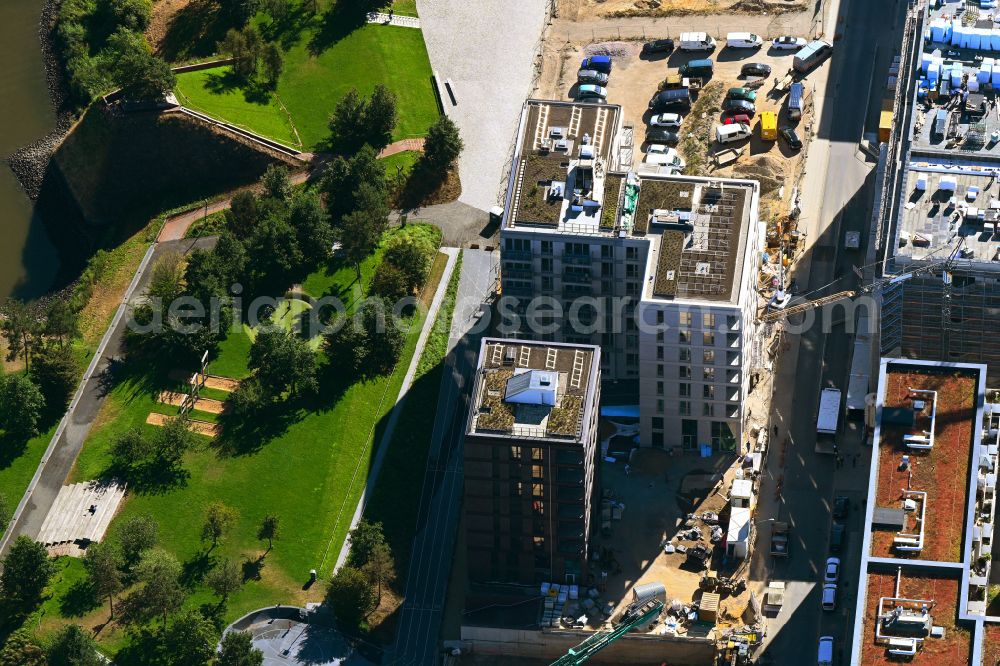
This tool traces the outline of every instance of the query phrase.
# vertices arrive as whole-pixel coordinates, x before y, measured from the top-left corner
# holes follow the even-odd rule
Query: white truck
[[[829,435],[836,435],[838,427],[841,396],[841,390],[832,388],[826,388],[821,391],[816,430],[818,434]]]
[[[680,51],[713,51],[716,47],[716,42],[713,37],[704,32],[687,32],[681,33],[678,47]]]

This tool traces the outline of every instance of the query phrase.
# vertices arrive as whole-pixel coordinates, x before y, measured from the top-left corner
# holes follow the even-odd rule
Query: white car
[[[824,574],[824,583],[831,583],[836,584],[839,579],[840,559],[836,557],[829,557],[826,562],[826,566]]]
[[[834,611],[836,607],[837,584],[829,583],[823,586],[822,591],[822,599],[821,606],[823,611]]]
[[[683,118],[680,114],[674,113],[660,113],[652,116],[649,121],[649,125],[653,127],[674,128],[680,128]]]
[[[647,147],[646,152],[652,154],[666,154],[672,149],[664,144],[649,144]]]
[[[745,32],[735,32],[727,34],[727,47],[737,49],[754,49],[758,48],[762,45],[763,41],[761,37],[753,33]]]
[[[655,151],[647,151],[644,162],[647,164],[671,167],[679,170],[685,168],[686,162],[678,153],[675,148],[668,148],[664,146],[665,150],[663,152]]]
[[[776,50],[799,50],[807,44],[807,40],[801,37],[787,36],[780,36],[772,41],[772,48]]]

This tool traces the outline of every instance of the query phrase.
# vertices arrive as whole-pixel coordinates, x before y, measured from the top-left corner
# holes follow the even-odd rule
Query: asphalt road
[[[752,568],[756,580],[785,580],[787,588],[785,605],[778,617],[769,621],[764,660],[774,664],[803,664],[815,662],[818,636],[833,635],[839,664],[847,664],[860,561],[862,511],[867,485],[870,451],[862,442],[861,422],[842,419],[837,441],[843,464],[815,451],[815,420],[821,387],[837,387],[846,394],[853,331],[844,326],[840,309],[817,319],[817,324],[799,336],[796,352],[780,359],[775,385],[775,413],[780,435],[772,445],[761,495],[775,494],[775,483],[782,483],[775,518],[791,524],[790,557],[776,560],[767,553],[769,530],[764,527]],[[905,3],[842,0],[836,25],[837,39],[825,90],[819,91],[824,107],[816,144],[809,149],[827,158],[809,161],[806,170],[823,168],[822,187],[803,191],[803,197],[821,197],[816,219],[802,219],[813,235],[810,248],[800,263],[806,270],[798,270],[800,292],[821,296],[858,286],[851,266],[864,264],[865,245],[859,250],[841,249],[845,230],[862,231],[862,239],[867,242],[873,193],[874,167],[857,148],[864,133],[874,131],[888,67],[901,38]],[[836,495],[847,495],[852,501],[842,558],[841,583],[836,612],[824,614],[820,609],[820,583],[828,549],[832,502]],[[787,437],[783,455],[780,442]]]
[[[83,393],[74,410],[69,413],[67,424],[23,510],[17,517],[12,529],[10,543],[20,535],[36,538],[44,521],[69,473],[72,469],[109,390],[104,383],[110,359],[121,355],[121,342],[129,319],[126,314],[115,329],[92,375],[85,385]],[[141,276],[130,302],[134,304],[145,292],[152,267],[165,252],[188,252],[195,248],[207,248],[213,246],[216,239],[213,237],[193,240],[181,240],[159,243],[156,247],[146,270]]]
[[[482,333],[473,314],[491,291],[497,263],[496,255],[478,250],[465,250],[449,348],[440,394],[421,496],[414,543],[396,641],[387,663],[397,665],[423,665],[437,663],[439,638],[461,507],[463,484],[463,443],[469,391],[464,390],[474,372]]]

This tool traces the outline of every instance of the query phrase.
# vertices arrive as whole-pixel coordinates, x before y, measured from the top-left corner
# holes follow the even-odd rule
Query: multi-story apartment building
[[[469,580],[476,583],[491,582],[531,583],[544,581],[586,583],[591,532],[597,505],[598,471],[597,419],[600,396],[600,348],[589,346],[487,338],[482,341],[474,383],[464,446],[464,504]]]
[[[502,331],[513,336],[601,346],[604,379],[631,382],[638,388],[641,445],[692,450],[703,444],[730,449],[743,439],[743,406],[749,391],[752,371],[762,363],[760,340],[756,340],[757,274],[765,234],[758,220],[759,186],[755,181],[678,176],[666,169],[646,166],[639,173],[618,169],[618,164],[631,168],[630,129],[622,129],[620,106],[528,100],[522,112],[501,229]]]

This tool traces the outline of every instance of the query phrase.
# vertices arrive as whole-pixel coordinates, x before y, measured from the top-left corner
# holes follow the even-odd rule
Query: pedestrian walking
[[[773,434],[775,438],[777,438],[779,433],[779,429],[777,424],[773,425]]]
[[[391,23],[393,19],[394,15],[394,9],[391,8],[388,15],[388,22]]]

